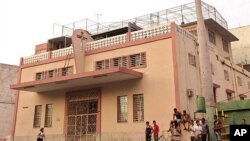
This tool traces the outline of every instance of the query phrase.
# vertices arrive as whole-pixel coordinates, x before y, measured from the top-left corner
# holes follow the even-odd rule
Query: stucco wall
[[[1,124],[0,133],[0,139],[4,139],[8,137],[10,137],[13,120],[14,111],[15,97],[16,92],[15,90],[11,90],[9,87],[10,84],[16,83],[18,71],[18,66],[4,64],[0,64],[0,112],[1,110],[0,119],[0,126]]]
[[[85,61],[86,71],[94,71],[95,61],[138,53],[145,52],[146,54],[146,67],[144,68],[134,69],[143,73],[143,78],[139,79],[122,81],[99,85],[84,87],[80,89],[85,89],[93,87],[101,87],[102,91],[101,100],[101,136],[102,140],[115,140],[123,138],[130,140],[144,140],[145,121],[151,121],[156,120],[159,125],[161,130],[167,130],[169,127],[169,123],[172,118],[173,108],[176,107],[174,85],[173,65],[172,46],[172,38],[166,39],[148,43],[95,54],[86,56]],[[34,112],[35,105],[43,105],[42,113],[41,128],[44,124],[45,104],[54,104],[53,115],[53,123],[52,128],[44,128],[47,135],[47,139],[53,139],[54,136],[64,136],[64,128],[65,90],[61,91],[43,93],[37,93],[20,91],[20,95],[18,109],[15,138],[16,141],[31,140],[37,135],[39,128],[33,128]],[[34,74],[39,71],[43,71],[62,66],[64,62],[56,62],[52,64],[47,64],[40,66],[36,66],[29,68],[25,68],[22,72],[22,82],[30,81],[34,81]],[[144,94],[144,122],[133,122],[133,94]],[[124,95],[128,95],[128,123],[117,123],[117,96],[121,96]],[[73,59],[70,63],[74,64]]]

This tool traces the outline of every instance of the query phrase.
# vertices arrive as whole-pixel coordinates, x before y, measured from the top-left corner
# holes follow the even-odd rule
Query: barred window
[[[123,56],[122,59],[122,67],[128,67],[128,56]]]
[[[72,74],[73,74],[73,67],[71,65],[70,67],[66,67],[61,69],[62,73],[61,74],[62,76],[66,76]]]
[[[225,80],[229,81],[229,74],[227,70],[224,70],[224,76]]]
[[[126,56],[117,57],[109,59],[97,61],[95,63],[95,70],[99,70],[108,69],[111,67],[123,67],[132,68],[145,67],[146,65],[146,56],[145,51],[144,53],[140,53]]]
[[[130,66],[131,68],[136,67],[145,66],[146,64],[146,60],[145,62],[146,58],[145,53],[141,53],[132,55],[129,56]]]
[[[39,128],[41,123],[41,117],[42,109],[42,105],[36,105],[35,108],[34,116],[34,120],[33,127],[35,128]]]
[[[112,61],[112,66],[115,67],[121,67],[122,65],[122,58],[120,57],[116,57],[118,58],[113,58]]]
[[[43,126],[48,127],[52,127],[52,116],[53,108],[53,104],[48,104],[46,105],[45,120],[45,125]]]
[[[36,73],[36,78],[34,79],[38,80],[41,80],[46,79],[46,72],[40,72]]]
[[[223,50],[228,53],[229,53],[229,45],[228,41],[227,41],[223,39],[222,38]]]
[[[56,77],[57,73],[57,69],[53,70],[48,71],[48,78],[51,78]]]
[[[117,111],[118,109],[117,120],[119,122],[127,122],[127,96],[118,96],[117,99]]]
[[[195,56],[190,53],[188,53],[189,63],[191,65],[195,67],[196,67],[196,60]]]
[[[95,69],[97,70],[101,70],[110,68],[110,60],[108,59],[104,60],[98,61],[97,60]]]
[[[140,121],[144,121],[144,101],[143,94],[135,94],[137,95],[133,95],[133,121],[136,122]]]
[[[209,41],[215,45],[216,45],[216,43],[215,32],[214,32],[210,30],[208,30],[209,40]]]

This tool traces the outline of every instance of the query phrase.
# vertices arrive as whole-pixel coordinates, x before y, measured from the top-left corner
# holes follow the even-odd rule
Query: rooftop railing
[[[86,30],[91,34],[93,35],[102,33],[121,28],[129,26],[128,25],[128,23],[133,23],[142,28],[148,28],[153,27],[158,25],[169,24],[173,22],[174,22],[178,25],[189,23],[197,21],[196,14],[195,3],[189,3],[183,5],[156,12],[141,16],[126,20],[118,22],[108,23],[100,23],[87,19],[82,20],[65,25],[62,25],[54,24],[53,32],[55,37],[68,35],[71,36],[74,29],[82,28]],[[204,2],[202,2],[202,10],[204,19],[212,19],[226,29],[228,29],[228,26],[226,21],[217,10],[216,8]]]

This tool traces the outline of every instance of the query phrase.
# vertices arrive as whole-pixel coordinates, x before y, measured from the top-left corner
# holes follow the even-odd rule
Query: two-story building
[[[193,118],[196,110],[196,98],[201,92],[200,85],[199,56],[196,32],[196,19],[194,2],[135,18],[111,25],[102,26],[98,23],[96,29],[90,30],[87,26],[83,29],[76,29],[77,23],[73,23],[72,32],[50,39],[45,43],[37,45],[35,49],[35,55],[21,58],[18,83],[10,86],[18,91],[18,102],[16,110],[15,126],[13,132],[15,141],[30,141],[35,139],[41,127],[45,127],[46,139],[52,141],[58,140],[77,141],[108,141],[117,140],[138,141],[145,140],[144,134],[145,122],[156,120],[162,131],[168,129],[173,116],[173,108],[187,111]],[[250,73],[232,63],[231,42],[236,41],[236,37],[227,30],[227,23],[215,8],[202,2],[203,14],[209,39],[210,54],[213,77],[215,102],[246,98],[245,92],[250,90]]]

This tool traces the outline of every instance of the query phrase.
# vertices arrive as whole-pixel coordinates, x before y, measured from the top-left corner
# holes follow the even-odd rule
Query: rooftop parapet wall
[[[170,25],[161,25],[155,27],[137,31],[125,34],[115,36],[90,42],[87,43],[86,51],[91,51],[96,50],[101,48],[105,48],[118,45],[121,45],[131,41],[132,42],[133,42],[147,38],[157,37],[158,36],[166,34],[171,32],[170,29]],[[56,58],[64,56],[71,55],[73,52],[73,48],[71,47],[73,46],[69,47],[52,51],[42,53],[23,58],[22,64],[29,64],[44,61],[49,59]]]

